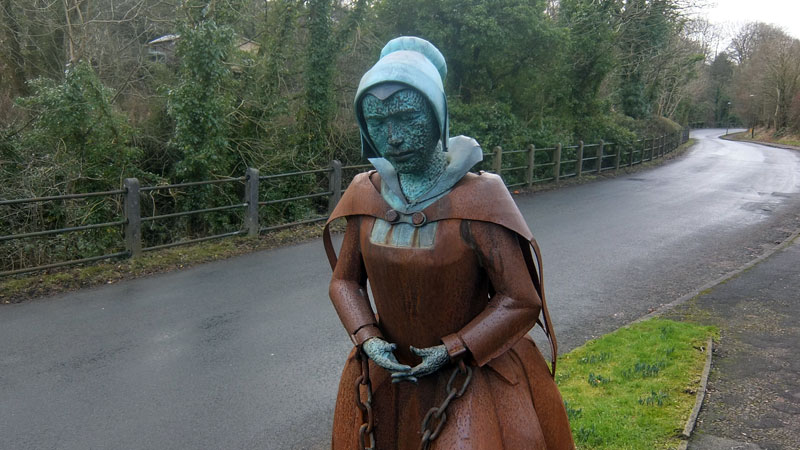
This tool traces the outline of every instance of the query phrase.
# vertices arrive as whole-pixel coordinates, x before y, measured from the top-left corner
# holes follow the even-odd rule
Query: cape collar
[[[402,191],[397,172],[390,162],[384,158],[370,158],[369,160],[381,176],[381,194],[385,201],[395,210],[405,213],[411,213],[422,210],[450,191],[453,187],[472,167],[483,159],[483,153],[478,143],[474,139],[464,136],[450,138],[446,154],[447,164],[445,170],[436,183],[426,192],[413,202],[409,202]]]

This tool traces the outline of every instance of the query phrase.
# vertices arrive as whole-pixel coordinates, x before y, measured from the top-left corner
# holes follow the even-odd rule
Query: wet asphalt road
[[[326,448],[339,372],[350,344],[327,298],[328,266],[319,240],[305,244],[252,254],[168,274],[0,307],[0,449],[291,449]],[[738,266],[784,238],[800,225],[800,153],[717,139],[721,130],[700,130],[692,133],[699,143],[683,157],[655,169],[516,198],[543,250],[548,298],[562,352],[628,322]]]

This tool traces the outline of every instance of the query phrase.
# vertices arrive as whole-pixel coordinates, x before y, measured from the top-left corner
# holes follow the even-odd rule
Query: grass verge
[[[575,441],[579,449],[675,449],[681,444],[680,435],[694,405],[705,360],[705,344],[709,336],[718,336],[717,328],[661,319],[650,319],[621,329],[585,344],[561,358],[556,379],[566,404]]]

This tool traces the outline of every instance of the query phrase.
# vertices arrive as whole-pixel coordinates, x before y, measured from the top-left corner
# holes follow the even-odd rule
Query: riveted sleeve
[[[454,335],[446,336],[442,339],[451,355],[467,351],[472,355],[478,365],[482,366],[507,351],[534,326],[541,310],[541,301],[536,291],[522,253],[523,250],[515,233],[503,227],[492,223],[473,221],[469,223],[472,244],[478,253],[495,291],[485,309]]]
[[[359,243],[360,217],[347,217],[347,225],[343,242],[329,288],[329,296],[340,319],[354,344],[358,346],[371,337],[382,337],[377,325],[376,317],[371,307],[366,288],[367,278]]]

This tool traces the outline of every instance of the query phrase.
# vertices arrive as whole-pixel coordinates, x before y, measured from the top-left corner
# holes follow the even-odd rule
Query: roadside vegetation
[[[757,128],[754,130],[750,130],[743,132],[733,133],[728,136],[729,138],[741,141],[763,142],[789,146],[800,147],[800,132],[795,133],[787,131],[783,133],[777,133],[772,130],[764,128]]]
[[[681,442],[680,435],[695,403],[706,358],[705,348],[709,337],[717,337],[717,328],[661,319],[650,319],[618,330],[577,348],[560,359],[556,379],[566,404],[574,438],[579,449],[677,449]]]

